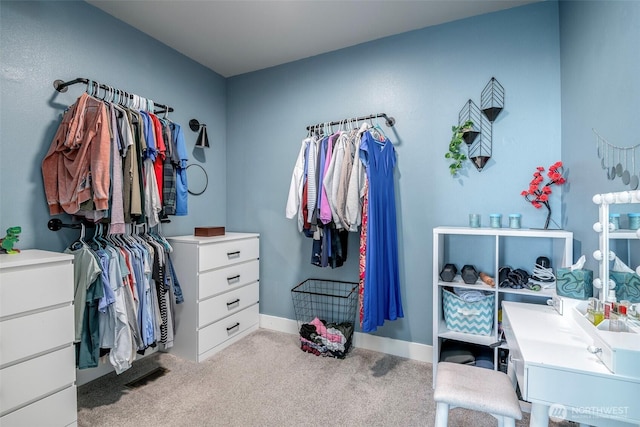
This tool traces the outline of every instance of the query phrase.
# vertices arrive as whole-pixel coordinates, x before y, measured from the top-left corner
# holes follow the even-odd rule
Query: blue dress
[[[403,317],[399,281],[398,253],[394,180],[393,174],[396,162],[396,153],[393,144],[386,138],[377,141],[368,131],[362,135],[359,156],[365,167],[369,184],[368,203],[367,244],[366,250],[363,305],[364,311],[362,326],[363,332],[373,332],[387,320],[395,320]]]

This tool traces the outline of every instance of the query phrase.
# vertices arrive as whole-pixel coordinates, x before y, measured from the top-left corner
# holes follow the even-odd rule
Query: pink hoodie
[[[96,210],[107,210],[110,184],[110,137],[109,122],[106,108],[103,102],[83,93],[78,99],[65,113],[52,142],[48,152],[42,163],[42,171],[46,196],[51,216],[63,213],[76,214],[80,208],[80,204],[92,199]]]

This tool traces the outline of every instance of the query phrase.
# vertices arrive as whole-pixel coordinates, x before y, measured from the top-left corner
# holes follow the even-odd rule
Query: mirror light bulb
[[[602,282],[600,278],[597,278],[592,281],[594,287],[600,289],[602,288]]]
[[[602,256],[602,252],[599,250],[597,250],[593,252],[593,258],[598,261],[602,261],[603,257]]]
[[[621,203],[629,203],[631,199],[631,196],[629,192],[620,192],[622,193],[618,193],[618,201]]]
[[[602,224],[599,222],[597,222],[593,224],[593,230],[598,233],[601,233],[603,230]],[[640,229],[639,230],[640,232]]]

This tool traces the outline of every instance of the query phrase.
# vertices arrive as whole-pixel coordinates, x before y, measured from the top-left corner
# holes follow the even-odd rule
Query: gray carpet
[[[344,360],[316,356],[299,350],[297,336],[260,329],[202,363],[189,362],[166,353],[158,353],[135,362],[132,368],[119,376],[112,373],[78,388],[78,423],[80,427],[109,426],[275,426],[433,426],[435,417],[432,387],[432,365],[362,349],[352,349]],[[449,426],[497,426],[497,421],[489,415],[458,408],[450,411]],[[143,385],[133,388],[125,386],[159,367],[169,370],[164,375],[150,379]],[[516,425],[527,426],[528,414]]]

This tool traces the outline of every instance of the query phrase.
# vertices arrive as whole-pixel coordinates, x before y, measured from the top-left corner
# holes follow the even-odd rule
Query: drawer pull
[[[227,302],[227,307],[229,310],[233,308],[237,308],[237,306],[239,306],[240,299],[239,298],[231,302]],[[236,305],[235,306],[235,307],[232,306]]]
[[[238,321],[235,325],[226,328],[228,334],[231,334],[233,329],[239,328],[240,324]]]
[[[239,258],[240,256],[240,251],[237,251],[233,252],[228,252],[227,255],[229,259],[235,258]]]
[[[239,282],[240,278],[240,274],[237,275],[229,277],[227,277],[227,280],[228,284],[232,284],[233,283]]]

